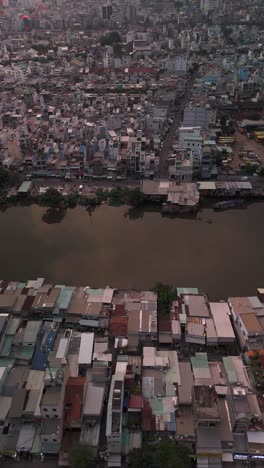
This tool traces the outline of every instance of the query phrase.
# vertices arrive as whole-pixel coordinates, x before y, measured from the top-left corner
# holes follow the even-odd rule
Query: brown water
[[[44,209],[37,206],[12,208],[0,214],[0,279],[29,279],[41,276],[54,283],[59,284],[101,286],[109,285],[122,288],[148,289],[157,281],[167,282],[177,286],[191,286],[207,292],[211,298],[222,298],[228,295],[254,295],[256,287],[264,287],[264,203],[257,203],[244,210],[236,210],[217,213],[210,209],[206,209],[199,213],[197,219],[171,219],[162,217],[158,212],[132,213],[127,217],[127,207],[116,208],[105,206],[98,207],[91,216],[82,208],[68,210],[63,220],[56,224],[48,224],[42,221]]]

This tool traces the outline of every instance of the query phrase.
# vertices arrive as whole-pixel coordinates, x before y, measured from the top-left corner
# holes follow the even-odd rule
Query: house
[[[230,297],[228,301],[232,316],[235,329],[237,333],[242,349],[262,349],[264,345],[264,310],[262,304],[257,297]]]
[[[44,390],[43,396],[41,400],[40,407],[41,415],[45,418],[62,418],[62,405],[63,393],[61,387],[62,386],[52,386],[54,387],[49,387]]]
[[[91,367],[92,363],[93,350],[94,346],[94,333],[82,333],[81,336],[81,340],[78,358],[78,362],[79,370],[80,375],[85,375],[86,369],[90,367]]]
[[[86,381],[86,377],[69,377],[65,387],[64,406],[64,415],[63,424],[65,430],[72,429],[81,429],[82,414],[82,410]]]
[[[25,346],[29,346],[34,347],[36,344],[38,335],[40,331],[42,325],[42,321],[28,321],[26,325],[26,326],[23,338],[23,345]]]
[[[111,461],[115,461],[115,466],[121,466],[122,437],[123,406],[124,394],[124,379],[125,375],[121,372],[113,375],[109,394],[107,412],[106,431],[107,443],[110,456],[108,459],[108,466],[113,466]]]
[[[57,454],[59,453],[61,437],[62,430],[60,420],[54,419],[44,419],[41,423],[40,435],[41,445],[41,452],[45,454]]]
[[[80,440],[81,442],[86,444],[91,447],[96,454],[98,449],[99,441],[100,431],[105,392],[105,385],[99,386],[94,383],[89,381],[86,388],[83,405],[82,422],[82,426]]]
[[[141,308],[138,310],[130,310],[128,313],[128,349],[136,349],[139,343],[155,343],[157,340],[157,305],[156,301],[142,301],[137,305]]]
[[[235,341],[235,336],[232,325],[230,319],[230,310],[228,304],[224,302],[210,302],[209,305],[217,335],[218,339],[218,344],[231,343]]]
[[[202,385],[194,385],[193,390],[194,411],[196,424],[197,427],[202,426],[202,427],[219,426],[221,422],[221,420],[218,402],[218,397],[214,387],[210,386]]]
[[[183,127],[195,127],[199,126],[206,130],[207,130],[210,124],[215,124],[216,120],[216,111],[211,109],[209,105],[204,105],[195,105],[197,106],[187,105],[184,110],[183,123]]]

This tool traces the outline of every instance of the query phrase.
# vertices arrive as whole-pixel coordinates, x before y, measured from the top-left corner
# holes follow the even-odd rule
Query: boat
[[[244,207],[245,205],[244,200],[240,199],[234,199],[232,200],[222,201],[215,204],[214,207],[215,210],[222,210],[239,207]]]

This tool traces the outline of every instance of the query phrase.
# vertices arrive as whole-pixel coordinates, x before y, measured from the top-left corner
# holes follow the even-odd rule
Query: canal
[[[97,208],[91,215],[83,208],[79,207],[68,211],[60,222],[43,222],[42,218],[45,210],[39,206],[21,207],[14,207],[0,213],[0,279],[29,279],[42,276],[52,283],[75,285],[104,286],[109,285],[122,288],[132,288],[139,289],[150,288],[157,280],[177,286],[193,286],[207,292],[211,298],[224,298],[228,295],[254,295],[256,287],[264,287],[264,203],[256,203],[243,210],[234,210],[217,213],[210,209],[205,209],[197,215],[197,219],[166,218],[156,211],[137,211],[122,207],[117,208],[104,205]]]

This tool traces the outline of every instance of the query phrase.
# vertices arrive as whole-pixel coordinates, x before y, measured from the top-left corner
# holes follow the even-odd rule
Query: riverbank
[[[95,191],[86,195],[73,190],[66,194],[50,186],[44,193],[39,193],[37,189],[33,189],[30,193],[21,195],[17,193],[16,194],[4,193],[0,194],[0,210],[4,211],[12,207],[37,205],[47,209],[42,221],[51,222],[59,222],[65,215],[66,210],[75,208],[79,206],[85,208],[91,214],[98,207],[103,204],[115,207],[130,206],[130,211],[135,214],[131,215],[137,217],[137,209],[141,212],[145,210],[149,210],[161,213],[163,216],[174,217],[182,217],[186,216],[195,218],[204,208],[215,209],[219,209],[219,211],[230,210],[244,209],[254,203],[263,201],[263,197],[251,195],[246,197],[234,199],[232,204],[230,197],[215,197],[207,196],[201,197],[199,202],[196,207],[181,206],[164,203],[160,200],[154,200],[144,196],[138,187],[132,187],[99,188]],[[218,205],[221,205],[220,209]]]
[[[52,180],[43,185],[44,181],[28,181],[23,183],[20,188],[16,187],[10,188],[6,187],[0,191],[0,207],[2,211],[13,206],[29,206],[33,204],[46,207],[50,211],[57,212],[83,205],[90,212],[102,204],[107,204],[111,206],[129,206],[143,209],[151,204],[155,205],[164,216],[196,215],[205,206],[224,209],[242,208],[255,201],[264,199],[264,186],[257,184],[253,186],[249,181],[231,182],[198,182],[182,184],[182,189],[178,190],[180,185],[173,181],[138,181],[138,185],[120,185],[96,186],[85,181],[81,184],[71,183],[54,184]],[[169,184],[171,193],[169,198],[168,191]],[[26,190],[20,189],[26,185]]]
[[[49,187],[41,193],[35,189],[25,194],[23,194],[8,192],[0,194],[0,209],[4,210],[10,207],[19,205],[28,206],[35,204],[52,209],[60,210],[70,208],[74,208],[78,206],[83,206],[92,209],[104,203],[106,203],[112,206],[130,205],[134,207],[138,207],[144,205],[144,196],[138,187],[129,188],[127,187],[120,187],[109,189],[98,188],[94,193],[87,195],[82,194],[80,191],[73,190],[67,194],[63,194],[62,191],[53,187]]]

